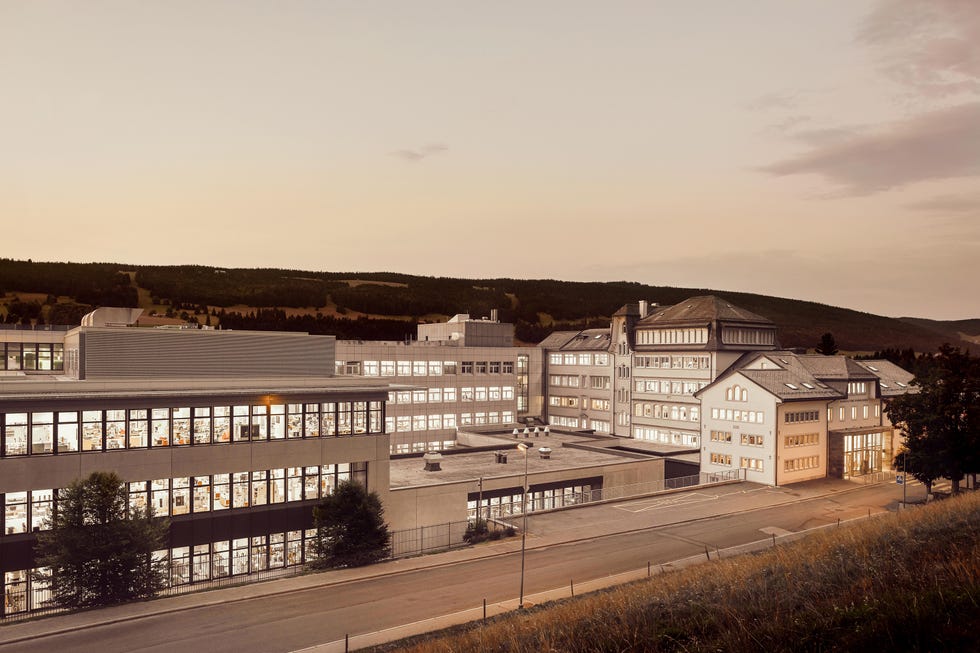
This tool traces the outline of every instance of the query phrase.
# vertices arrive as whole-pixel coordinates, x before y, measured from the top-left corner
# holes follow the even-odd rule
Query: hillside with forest
[[[502,321],[514,322],[518,341],[535,344],[553,330],[606,326],[611,315],[623,305],[643,299],[666,306],[696,295],[713,294],[776,322],[783,347],[815,347],[823,333],[832,332],[839,348],[847,353],[895,348],[932,351],[945,341],[961,346],[980,343],[980,319],[949,322],[911,318],[892,318],[811,302],[747,293],[646,285],[633,282],[572,282],[548,279],[470,279],[416,276],[389,272],[320,272],[266,268],[220,268],[204,266],[145,266],[109,263],[59,263],[0,259],[0,321],[9,324],[78,324],[80,317],[97,306],[141,307],[150,316],[223,328],[293,330],[348,338],[400,340],[414,335],[416,323],[442,320],[460,312],[483,318],[496,308]]]

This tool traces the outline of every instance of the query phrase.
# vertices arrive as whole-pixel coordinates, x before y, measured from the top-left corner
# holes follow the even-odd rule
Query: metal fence
[[[555,494],[551,496],[534,498],[535,492],[528,493],[528,514],[545,512],[595,502],[627,499],[672,490],[705,486],[743,480],[742,470],[732,470],[726,472],[706,473],[652,482],[596,489],[584,492]],[[391,532],[391,558],[399,558],[469,546],[463,538],[471,521],[458,521]],[[35,582],[28,583],[26,579],[22,585],[7,585],[4,600],[4,610],[0,611],[0,623],[31,617],[60,613],[66,610],[48,605],[51,596],[49,590]],[[228,575],[186,583],[174,584],[160,591],[159,596],[170,596],[298,575],[307,572],[307,567],[299,559],[296,563],[244,574]],[[487,520],[489,531],[498,532],[519,526],[519,522],[509,523],[507,517],[522,514],[521,501],[499,506],[505,509],[506,515],[499,511]],[[190,563],[182,561],[170,561],[170,579],[190,578]]]

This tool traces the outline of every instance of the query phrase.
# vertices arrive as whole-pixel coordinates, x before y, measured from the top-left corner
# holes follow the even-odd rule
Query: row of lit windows
[[[850,452],[871,449],[880,451],[883,437],[881,432],[873,433],[848,435],[844,437],[844,452]]]
[[[0,370],[16,371],[20,370],[29,371],[64,371],[64,344],[38,343],[0,342]]]
[[[312,437],[380,433],[382,428],[382,401],[366,402],[338,402],[303,404],[282,404],[70,411],[56,411],[0,414],[3,457],[14,456],[174,446]]]
[[[775,341],[774,329],[759,329],[739,327],[723,327],[722,332],[722,341],[727,344],[773,345]]]
[[[580,387],[580,375],[549,375],[549,385],[557,387]]]
[[[571,485],[564,487],[553,488],[542,490],[530,490],[526,496],[521,492],[509,495],[490,497],[484,497],[481,504],[476,500],[471,500],[467,502],[468,519],[473,520],[477,519],[477,507],[481,508],[479,517],[483,519],[503,518],[515,514],[522,514],[525,501],[529,512],[555,509],[589,502],[593,500],[593,489],[591,485]],[[601,489],[597,488],[597,498],[601,498]]]
[[[349,479],[367,485],[367,462],[298,467],[150,480],[127,483],[130,508],[143,511],[150,505],[155,516],[169,516],[244,508],[263,505],[319,499],[332,493],[339,482]],[[57,504],[54,489],[9,492],[0,496],[4,517],[2,534],[8,535],[44,529]]]
[[[869,404],[865,404],[861,406],[861,419],[869,419],[871,413]],[[846,409],[843,405],[838,408],[838,421],[845,422],[846,414]],[[851,405],[850,416],[850,420],[858,420],[858,405]],[[874,417],[879,419],[881,407],[879,402],[873,402],[874,412]],[[833,420],[834,410],[828,407],[827,414],[828,423]]]
[[[812,445],[819,443],[819,433],[807,433],[805,434],[786,435],[784,439],[785,447],[794,447]]]
[[[166,561],[169,571],[169,585],[176,586],[233,576],[241,576],[266,570],[302,565],[315,558],[312,549],[316,534],[315,528],[304,531],[292,531],[202,544],[191,547],[180,547],[154,552],[154,559]],[[42,608],[50,597],[49,589],[27,569],[5,572],[3,576],[4,614],[9,615],[23,613]]]
[[[740,457],[740,467],[753,471],[762,472],[763,470],[763,460],[758,458]]]
[[[806,411],[798,411],[786,412],[784,415],[784,421],[788,424],[793,423],[812,422],[819,421],[819,410],[808,410]]]
[[[464,426],[506,423],[513,423],[513,414],[510,410],[502,412],[489,412],[461,413],[459,420],[460,426]]]
[[[595,432],[600,433],[611,433],[611,422],[604,420],[591,419],[590,421],[591,427]]]
[[[696,422],[700,420],[700,409],[698,406],[680,405],[668,405],[649,402],[635,401],[633,405],[634,407],[633,416],[658,419],[668,419],[678,421],[692,421]]]
[[[746,388],[742,388],[737,384],[726,389],[726,400],[731,401],[746,402],[748,399],[748,393]]]
[[[867,383],[863,382],[848,382],[848,395],[861,394],[867,394]]]
[[[456,444],[454,440],[446,441],[427,441],[408,443],[393,443],[390,448],[390,454],[396,454],[421,453],[427,451],[439,451],[453,447]]]
[[[743,422],[760,424],[764,423],[764,411],[755,411],[739,410],[711,407],[711,418],[714,419],[738,422]]]
[[[641,356],[639,355],[634,357],[634,367],[641,368],[668,369],[710,369],[710,357],[705,355],[695,356],[682,356],[678,355],[670,356]]]
[[[556,426],[576,429],[579,428],[579,419],[574,417],[569,417],[557,415],[549,416],[549,422],[551,426]]]
[[[636,331],[637,344],[648,345],[698,344],[706,344],[708,339],[708,330],[705,326],[700,328],[682,328],[648,329]]]
[[[457,397],[463,402],[514,400],[515,394],[513,386],[495,386],[487,387],[460,387],[457,395],[457,388],[432,388],[407,391],[389,392],[389,402],[395,404],[412,404],[453,402],[457,401]]]
[[[578,408],[579,403],[579,397],[569,397],[565,396],[551,395],[549,398],[549,405],[553,407]]]
[[[728,443],[732,442],[732,432],[728,431],[710,430],[710,441],[715,442],[723,442]]]
[[[731,454],[727,454],[712,452],[710,455],[710,462],[713,464],[731,466],[732,462],[732,458]]]
[[[641,440],[670,444],[680,446],[690,446],[695,447],[699,446],[700,438],[696,433],[683,432],[652,427],[634,426],[632,432],[634,438]]]
[[[514,374],[514,361],[445,361],[424,360],[408,361],[403,360],[361,361],[338,361],[334,363],[336,373],[343,375],[358,375],[378,377],[439,376],[457,374],[457,370],[462,374]]]
[[[635,388],[636,392],[640,392],[666,394],[680,394],[691,395],[706,386],[708,382],[647,379],[635,379]]]
[[[788,472],[805,470],[818,468],[820,464],[819,460],[819,456],[814,455],[784,460],[784,471]]]
[[[549,354],[549,364],[551,365],[608,366],[610,362],[610,358],[608,353],[569,353],[553,352]]]

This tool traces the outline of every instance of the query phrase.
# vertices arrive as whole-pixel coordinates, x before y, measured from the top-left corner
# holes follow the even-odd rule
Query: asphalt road
[[[2,646],[2,652],[70,651],[74,653],[159,652],[181,650],[212,653],[294,651],[357,634],[377,631],[466,609],[516,598],[520,580],[520,553],[506,554],[288,593],[146,617]],[[529,541],[560,528],[577,529],[583,538],[595,531],[580,524],[614,523],[622,529],[642,528],[541,548],[527,550],[525,588],[526,595],[592,579],[661,564],[718,549],[766,539],[771,532],[794,532],[895,508],[896,486],[879,485],[775,507],[751,509],[751,496],[734,485],[722,490],[649,498],[546,515],[531,520]],[[722,503],[750,506],[746,512],[698,518],[700,512],[717,511]],[[651,527],[651,514],[663,521],[682,513],[693,516],[694,521]]]

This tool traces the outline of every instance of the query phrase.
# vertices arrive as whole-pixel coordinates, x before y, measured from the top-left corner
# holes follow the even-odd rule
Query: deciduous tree
[[[940,348],[929,371],[923,376],[917,376],[910,384],[915,391],[893,399],[886,408],[890,420],[905,432],[908,472],[925,484],[930,491],[933,480],[940,478],[951,479],[953,493],[958,492],[960,483],[965,475],[980,472],[980,359],[947,344]]]

